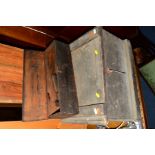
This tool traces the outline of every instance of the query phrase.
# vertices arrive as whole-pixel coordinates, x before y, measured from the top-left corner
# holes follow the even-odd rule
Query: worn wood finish
[[[77,47],[77,49],[71,51],[75,78],[77,94],[78,98],[79,106],[93,105],[99,103],[105,103],[104,81],[103,68],[103,58],[101,46],[101,39],[99,36],[95,38],[93,38],[93,36],[91,41],[90,39],[88,43],[86,38],[94,31],[91,31],[80,38],[76,41],[71,44],[71,45],[73,49],[73,46]],[[81,47],[81,44],[85,44],[83,45]]]
[[[135,77],[133,75],[133,67],[134,63],[132,51],[131,46],[128,40],[121,40],[104,30],[102,31],[103,43],[104,58],[105,72],[105,77],[106,97],[105,112],[109,120],[122,120],[139,121],[139,112],[137,108],[138,106],[136,92],[135,94],[136,89],[134,87],[135,83],[134,82]]]
[[[76,41],[71,42],[69,46],[70,46],[70,50],[72,51],[76,50],[86,44],[90,42],[89,41],[93,40],[94,39],[99,36],[100,33],[98,28],[94,28],[94,29],[89,31],[75,40]]]
[[[111,71],[106,74],[106,103],[105,105],[106,109],[105,109],[108,119],[113,120],[117,119],[118,120],[126,119],[131,118],[130,108],[130,104],[128,104],[128,96],[129,94],[127,93],[126,76],[125,74],[116,72],[115,71]]]
[[[23,50],[18,48],[1,44],[0,45],[0,103],[8,103],[13,105],[14,104],[22,104],[22,90],[23,72]]]
[[[120,39],[108,32],[104,30],[102,30],[103,40],[102,40],[104,48],[103,50],[105,55],[106,66],[110,69],[121,72],[125,72],[125,64],[123,50],[124,46],[124,42]]]
[[[58,119],[47,119],[49,120],[35,121],[31,121],[25,122],[21,121],[3,122],[0,123],[0,129],[85,129],[87,128],[87,124],[73,124],[69,123],[67,124],[60,121],[62,120]]]
[[[78,111],[77,99],[75,90],[75,86],[72,66],[70,50],[68,45],[58,41],[54,41],[44,52],[25,50],[25,56],[24,79],[24,92],[23,115],[23,120],[29,121],[30,120],[37,120],[46,119],[50,115],[56,112],[60,109],[61,116],[66,115],[76,114]]]
[[[129,121],[138,122],[141,126],[141,120],[139,110],[139,105],[137,100],[137,96],[135,87],[136,83],[133,69],[134,61],[132,53],[132,49],[129,40],[122,40],[104,30],[101,30],[101,28],[97,28],[95,33],[99,32],[99,36],[101,37],[100,43],[101,41],[102,48],[101,52],[103,52],[103,65],[102,70],[105,77],[105,82],[101,89],[105,89],[105,103],[100,109],[99,107],[100,113],[98,116],[98,110],[95,108],[98,106],[92,107],[89,104],[89,108],[86,106],[82,106],[83,110],[79,110],[79,114],[69,118],[64,119],[65,122],[86,123],[99,124],[106,125],[110,121]],[[84,35],[80,43],[80,38],[77,40],[79,44],[71,43],[71,49],[75,49],[79,50],[81,48],[87,46],[85,45],[92,42]],[[88,71],[89,69],[87,65],[88,64],[84,64],[87,69],[84,70]],[[87,83],[83,82],[85,87]],[[89,42],[84,42],[85,39]],[[81,57],[86,55],[82,54]],[[78,44],[81,47],[77,47]],[[92,63],[90,57],[89,59]],[[96,48],[95,46],[92,47]],[[88,94],[92,95],[91,93]],[[78,98],[79,101],[79,95]],[[100,103],[95,103],[98,104]]]
[[[54,79],[56,76],[56,72],[55,68],[56,64],[55,63],[56,47],[55,43],[51,43],[53,44],[50,44],[48,48],[46,49],[44,53],[45,55],[45,66],[46,72],[47,88],[47,95],[48,111],[48,115],[50,115],[57,111],[57,110],[61,108],[59,106],[58,103],[58,98],[56,84],[56,79]]]
[[[60,112],[64,114],[76,114],[78,111],[78,103],[76,93],[75,83],[74,78],[73,68],[72,66],[71,55],[70,50],[68,45],[58,41],[55,42],[56,46],[56,70],[58,86],[58,97],[60,109]]]
[[[88,32],[70,44],[70,46],[72,57],[74,71],[75,77],[76,87],[78,99],[79,109],[79,114],[72,117],[63,119],[64,122],[85,123],[100,124],[100,123],[105,125],[106,124],[104,112],[103,114],[103,103],[105,102],[104,98],[105,94],[104,89],[104,80],[103,67],[103,63],[102,59],[103,57],[101,45],[101,39],[100,34],[101,28],[94,28],[94,29]]]
[[[25,50],[25,54],[24,61],[25,61],[24,66],[24,79],[23,106],[23,120],[26,121],[31,121],[38,120],[47,119],[47,103],[46,84],[45,65],[44,59],[44,55],[42,52],[27,50]]]
[[[76,93],[75,86],[74,77],[71,59],[71,55],[68,44],[63,43],[59,41],[53,41],[52,43],[45,52],[45,57],[47,72],[47,82],[51,84],[52,85],[47,84],[47,88],[49,99],[50,97],[49,104],[53,105],[53,109],[51,107],[51,111],[49,110],[50,112],[54,112],[53,110],[58,110],[56,109],[61,108],[55,114],[50,116],[52,118],[63,118],[77,113],[78,111],[78,106]]]
[[[106,100],[105,108],[104,110],[109,121],[110,120],[116,120],[131,119],[132,114],[130,112],[131,110],[129,101],[128,96],[129,95],[127,83],[126,67],[127,65],[125,61],[125,55],[124,42],[120,39],[115,36],[104,30],[102,32],[104,57],[105,73]]]

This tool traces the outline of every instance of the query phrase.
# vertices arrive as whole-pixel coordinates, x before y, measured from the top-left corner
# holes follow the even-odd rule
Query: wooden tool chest
[[[100,125],[104,128],[109,128],[108,124],[112,122],[120,122],[120,127],[129,128],[145,128],[145,122],[142,104],[140,98],[138,78],[131,46],[130,42],[127,39],[123,40],[113,35],[100,27],[95,27],[75,40],[70,43],[65,43],[62,41],[55,40],[51,42],[49,46],[44,50],[24,49],[24,50],[1,44],[0,57],[1,62],[0,69],[0,101],[2,104],[9,103],[22,107],[22,121],[26,123],[36,121],[42,121],[59,119],[66,124],[85,125],[86,124]],[[10,51],[9,48],[13,48]]]

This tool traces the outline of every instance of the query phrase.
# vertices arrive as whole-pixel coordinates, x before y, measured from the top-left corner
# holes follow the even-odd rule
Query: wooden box
[[[139,126],[141,126],[141,122],[140,105],[137,92],[138,92],[136,85],[137,85],[135,65],[130,42],[127,40],[122,40],[113,35],[101,28],[97,27],[82,36],[70,44],[75,81],[78,100],[79,110],[79,114],[73,117],[67,118],[63,120],[66,122],[73,122],[95,124],[106,125],[108,121],[117,121],[134,122],[134,123],[138,122]]]

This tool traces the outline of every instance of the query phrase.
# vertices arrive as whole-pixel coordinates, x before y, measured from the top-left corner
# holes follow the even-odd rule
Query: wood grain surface
[[[23,72],[23,50],[18,48],[13,47],[1,44],[0,45],[0,103],[10,103],[14,104],[14,103],[18,104],[22,104],[22,90]]]
[[[53,41],[50,45],[45,51],[45,57],[47,84],[47,88],[48,108],[48,114],[51,114],[60,109],[61,116],[75,114],[78,112],[77,102],[77,98],[76,96],[74,78],[70,52],[68,44],[58,41]],[[54,115],[57,116],[59,115]]]
[[[55,43],[51,43],[47,49],[46,49],[44,53],[45,55],[45,62],[46,74],[47,90],[47,97],[48,111],[48,115],[50,115],[57,111],[59,108],[60,110],[60,108],[57,102],[58,100],[56,84],[54,78],[56,78],[56,74],[55,65],[56,67],[55,61],[56,49],[56,45]]]
[[[46,86],[46,82],[45,67],[44,54],[41,52],[29,50],[25,50],[24,57],[24,87],[23,92],[24,96],[23,101],[23,120],[26,121],[30,121],[47,119],[47,101]]]
[[[56,43],[56,67],[57,71],[56,71],[58,87],[58,97],[60,109],[60,112],[63,114],[69,114],[67,115],[73,114],[77,114],[78,112],[78,102],[76,92],[74,77],[73,68],[72,64],[71,55],[69,47],[69,45],[59,41],[54,42]]]

